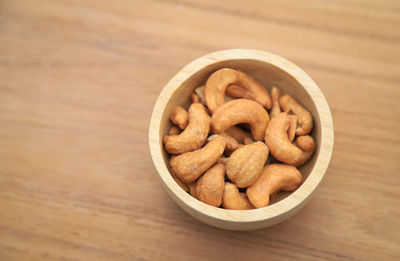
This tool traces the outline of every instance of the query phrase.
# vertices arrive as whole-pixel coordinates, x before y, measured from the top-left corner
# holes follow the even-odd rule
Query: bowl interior
[[[171,124],[169,117],[173,108],[178,105],[188,109],[190,102],[189,96],[196,88],[204,84],[210,75],[215,71],[222,68],[227,67],[240,70],[248,74],[257,80],[270,91],[272,86],[276,86],[281,90],[281,94],[288,94],[292,96],[297,100],[313,115],[314,125],[311,135],[315,138],[316,148],[313,157],[306,164],[299,168],[303,176],[303,183],[308,177],[317,161],[321,146],[321,128],[319,115],[314,102],[303,86],[293,77],[283,70],[269,63],[261,61],[249,59],[233,59],[218,62],[205,66],[190,77],[173,92],[166,105],[161,117],[160,130],[160,141],[162,141],[162,137],[167,134]],[[271,200],[271,204],[278,202],[292,193],[290,192],[280,192],[275,198]],[[170,171],[169,162],[169,156],[162,148],[164,163]],[[160,143],[161,148],[164,145]]]

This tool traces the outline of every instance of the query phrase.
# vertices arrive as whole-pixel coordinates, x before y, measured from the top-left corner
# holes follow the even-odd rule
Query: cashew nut
[[[312,129],[313,127],[313,121],[311,113],[309,112],[300,104],[292,97],[288,95],[285,95],[279,98],[280,105],[284,111],[288,113],[291,112],[297,116],[298,124],[296,131],[296,135],[300,136],[301,135],[305,135],[309,133]]]
[[[237,149],[239,147],[239,143],[231,136],[224,132],[220,134],[220,135],[226,139],[226,146],[225,150],[228,151],[233,151]]]
[[[288,115],[289,119],[289,120],[288,137],[291,142],[294,140],[296,132],[297,122],[297,116],[293,115]]]
[[[192,103],[200,103],[200,99],[198,95],[197,94],[193,92],[190,96],[191,102]]]
[[[209,205],[217,207],[221,205],[224,188],[225,178],[224,180],[225,172],[225,166],[222,164],[216,164],[204,173],[197,181],[196,191],[199,200]]]
[[[270,122],[266,130],[265,137],[265,141],[271,153],[276,159],[280,161],[288,164],[293,165],[298,161],[301,156],[302,152],[301,150],[291,143],[288,137],[288,131],[290,120],[287,113],[283,112],[274,117]]]
[[[181,130],[185,129],[188,124],[188,114],[185,109],[180,106],[176,106],[172,111],[170,116],[170,120],[176,125],[178,125]]]
[[[205,109],[203,105],[199,103],[195,103],[190,106],[189,111],[189,124],[185,129],[180,135],[176,135],[168,136],[164,139],[165,147],[168,152],[172,154],[179,154],[191,151],[198,149],[203,145],[207,138],[210,128],[210,118]]]
[[[252,143],[255,142],[254,139],[253,139],[250,137],[246,137],[244,140],[244,145],[247,145]]]
[[[249,186],[253,184],[258,178],[261,174],[261,171],[267,159],[268,155],[268,147],[262,142],[258,141],[241,147],[234,151],[230,157],[226,165],[226,173],[229,179],[235,183],[239,188],[244,188]]]
[[[304,136],[300,136],[296,139],[295,144],[296,146],[302,150],[302,152],[301,156],[294,165],[297,167],[302,165],[308,161],[311,157],[313,154],[315,149],[315,145],[314,141],[312,137],[308,135]]]
[[[238,85],[229,85],[226,90],[226,94],[232,97],[237,98],[242,98],[249,99],[257,101],[257,96],[253,93],[248,91],[245,88]]]
[[[205,97],[206,103],[211,113],[214,113],[217,108],[225,102],[224,98],[227,87],[232,84],[236,84],[242,86],[248,91],[255,95],[256,101],[267,108],[271,108],[271,99],[266,89],[254,79],[243,72],[227,68],[223,68],[213,73],[208,79],[206,83],[205,93]]]
[[[302,176],[300,172],[294,167],[289,165],[281,164],[271,164],[263,168],[262,174],[258,180],[251,186],[247,188],[246,193],[250,201],[255,207],[259,208],[264,207],[269,205],[270,195],[280,190],[289,191],[293,191],[298,188],[302,181]]]
[[[217,163],[218,163],[222,164],[226,166],[227,162],[228,162],[229,158],[223,157],[224,156],[220,157],[217,161]]]
[[[184,191],[188,192],[189,190],[189,189],[188,185],[179,180],[179,178],[177,178],[176,174],[173,170],[172,168],[170,171],[171,175],[175,181]]]
[[[274,117],[268,125],[265,135],[265,141],[272,155],[278,160],[287,164],[298,166],[302,165],[310,158],[313,153],[313,149],[310,144],[314,145],[314,143],[311,136],[305,136],[300,139],[300,145],[299,147],[291,143],[288,136],[288,131],[290,123],[290,118],[288,114],[284,112]]]
[[[236,185],[233,184],[229,182],[226,182],[225,185],[222,201],[222,204],[225,209],[240,210],[244,210],[253,209],[254,207],[250,202],[245,193],[240,193]]]
[[[236,139],[238,143],[244,143],[245,138],[252,138],[251,135],[251,133],[245,131],[238,127],[233,126],[231,127],[224,132]]]
[[[225,148],[225,140],[222,136],[217,136],[202,148],[195,151],[185,153],[175,157],[169,162],[171,166],[180,180],[186,183],[190,183],[197,179],[198,177],[208,169],[219,159],[223,152]]]
[[[220,133],[228,129],[234,125],[241,123],[247,123],[250,125],[252,134],[255,140],[261,140],[263,139],[266,127],[269,121],[269,117],[267,111],[259,104],[251,100],[245,99],[237,99],[228,102],[219,107],[212,116],[211,123],[214,133]]]
[[[226,152],[231,152],[235,150],[239,147],[239,143],[232,137],[224,132],[219,134],[218,135],[221,136],[225,139],[226,144],[225,149]],[[209,136],[207,140],[209,141],[213,139],[217,134],[216,134]]]
[[[168,134],[169,135],[165,135],[163,138],[163,143],[165,144],[167,141],[169,136],[175,135],[179,135],[182,132],[181,129],[174,125],[169,129]]]
[[[190,195],[195,198],[198,199],[197,188],[197,181],[193,181],[195,182],[192,182],[188,184],[189,192]]]
[[[226,142],[226,146],[225,150],[229,151],[233,151],[237,149],[239,147],[239,143],[231,136],[226,133],[221,133],[220,135],[225,138]]]
[[[276,116],[281,112],[280,104],[279,103],[280,91],[277,87],[273,86],[271,90],[272,107],[270,112],[269,115],[271,119]]]
[[[168,134],[170,136],[175,135],[179,135],[181,132],[181,130],[176,126],[172,126],[169,131]]]

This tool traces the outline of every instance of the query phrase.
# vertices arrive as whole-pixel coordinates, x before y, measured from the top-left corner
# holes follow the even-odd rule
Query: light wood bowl
[[[329,107],[322,93],[314,81],[300,68],[286,59],[264,51],[244,49],[233,49],[215,52],[204,56],[188,64],[171,79],[162,90],[154,107],[149,130],[149,145],[153,161],[163,185],[174,201],[188,213],[200,221],[219,228],[231,230],[252,230],[267,227],[280,222],[290,217],[303,207],[319,185],[328,167],[331,157],[334,140],[332,117]],[[269,90],[274,85],[280,88],[282,94],[289,94],[296,98],[302,105],[312,113],[314,121],[314,126],[312,134],[316,142],[316,150],[311,160],[299,169],[304,177],[303,184],[293,193],[280,193],[267,207],[253,210],[228,210],[211,206],[199,201],[180,188],[171,176],[169,170],[168,156],[163,147],[162,138],[168,131],[171,125],[169,118],[172,109],[178,105],[185,107],[189,106],[189,97],[193,90],[204,83],[213,72],[224,67],[238,69],[254,77]]]

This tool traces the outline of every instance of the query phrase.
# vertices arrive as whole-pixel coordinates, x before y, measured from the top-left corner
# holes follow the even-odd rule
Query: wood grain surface
[[[399,260],[400,256],[400,29],[400,2],[387,0],[279,1],[151,1],[66,1],[34,1],[4,0],[0,5],[0,260],[286,260]],[[229,232],[210,227],[195,220],[179,208],[169,197],[162,187],[151,161],[147,138],[149,121],[154,103],[165,83],[188,62],[209,52],[231,48],[253,48],[269,51],[289,59],[301,67],[314,79],[325,95],[332,110],[335,130],[335,146],[330,167],[319,189],[308,205],[292,218],[271,228],[249,232]]]

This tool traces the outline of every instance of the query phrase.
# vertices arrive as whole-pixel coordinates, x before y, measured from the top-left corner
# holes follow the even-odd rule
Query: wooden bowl
[[[162,90],[154,107],[149,130],[149,145],[153,161],[162,183],[169,194],[177,204],[196,219],[215,227],[232,230],[252,230],[267,227],[280,222],[290,217],[303,207],[320,183],[328,167],[331,157],[334,139],[332,118],[329,107],[322,93],[314,81],[300,68],[286,59],[264,51],[245,49],[234,49],[215,52],[204,56],[188,64],[171,79]],[[299,169],[304,178],[303,184],[293,193],[280,193],[267,207],[253,210],[228,210],[211,206],[199,201],[180,188],[171,176],[169,171],[168,156],[163,147],[162,138],[168,131],[171,125],[169,118],[171,111],[175,106],[179,105],[187,108],[189,104],[189,97],[193,90],[204,83],[213,72],[224,67],[238,69],[252,76],[268,89],[275,85],[280,88],[282,94],[290,94],[300,102],[313,115],[314,123],[312,134],[316,142],[316,150],[311,160]]]

